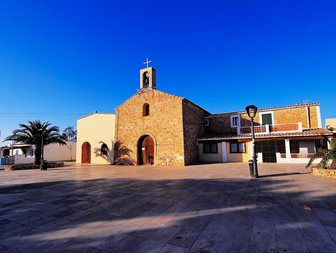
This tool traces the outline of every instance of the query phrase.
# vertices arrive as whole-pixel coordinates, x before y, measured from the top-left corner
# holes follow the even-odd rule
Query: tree
[[[77,131],[73,128],[75,127],[70,126],[66,127],[63,131],[63,132],[62,136],[68,141],[76,141],[77,137]]]
[[[322,158],[319,164],[318,165],[326,169],[328,168],[331,169],[336,169],[336,137],[334,136],[330,141],[327,139],[330,145],[330,149],[326,149],[318,152],[312,157],[306,167],[307,168],[311,166],[314,160],[315,160],[318,158]],[[331,163],[329,167],[328,164],[328,163],[331,159]]]
[[[65,138],[59,134],[59,129],[57,126],[53,126],[48,122],[42,122],[38,120],[36,121],[28,121],[28,124],[19,124],[20,128],[13,131],[13,134],[5,138],[5,141],[13,141],[16,143],[21,143],[33,145],[35,146],[35,165],[41,164],[41,153],[45,145],[53,143],[57,143],[61,145],[66,145]]]

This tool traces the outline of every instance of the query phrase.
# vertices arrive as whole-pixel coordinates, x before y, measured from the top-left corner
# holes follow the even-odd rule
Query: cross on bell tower
[[[143,63],[146,64],[147,68],[149,67],[149,63],[153,62],[147,58],[145,59],[147,60]]]
[[[156,71],[153,67],[149,67],[149,63],[153,62],[147,58],[146,57],[146,61],[144,63],[146,66],[146,68],[141,69],[140,72],[140,88],[143,89],[156,89]]]

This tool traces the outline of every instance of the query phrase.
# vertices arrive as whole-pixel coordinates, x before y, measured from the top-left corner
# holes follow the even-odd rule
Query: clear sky
[[[139,89],[139,71],[146,57],[150,57],[157,72],[157,86],[160,90],[187,98],[212,113],[243,110],[247,104],[255,104],[260,108],[295,104],[305,102],[321,102],[322,119],[336,116],[335,94],[336,89],[336,1],[296,0],[266,1],[199,1],[195,0],[175,1],[136,1],[88,0],[74,1],[52,0],[48,1],[2,0],[0,4],[0,119],[1,140],[21,123],[37,119],[49,121],[63,129],[67,126],[76,126],[76,118],[94,111],[114,113],[114,109]]]

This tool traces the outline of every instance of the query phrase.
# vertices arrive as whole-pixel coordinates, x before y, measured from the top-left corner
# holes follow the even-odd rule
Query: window
[[[143,105],[143,116],[149,116],[150,112],[150,108],[149,103],[148,105],[147,103]]]
[[[230,143],[230,153],[246,153],[246,147],[245,143],[241,142],[239,143]]]
[[[203,146],[203,153],[218,153],[218,147],[217,143],[204,143]]]
[[[268,124],[269,125],[273,125],[273,112],[265,112],[267,113],[262,113],[260,114],[261,120],[261,124],[264,125]]]
[[[238,127],[240,124],[240,119],[239,115],[231,115],[231,127]]]

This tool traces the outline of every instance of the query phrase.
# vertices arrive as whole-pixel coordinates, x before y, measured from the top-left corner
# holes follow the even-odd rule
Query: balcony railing
[[[302,131],[302,123],[300,122],[296,123],[283,124],[267,125],[260,125],[254,126],[254,130],[255,134],[267,134],[273,132],[293,132]],[[237,134],[240,135],[247,135],[251,134],[251,127],[249,126],[247,127],[238,127],[237,130]]]

